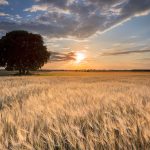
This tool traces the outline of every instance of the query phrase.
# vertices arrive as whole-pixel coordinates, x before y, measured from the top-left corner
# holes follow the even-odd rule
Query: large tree
[[[40,68],[48,61],[50,54],[47,50],[46,46],[44,46],[44,43],[42,38],[41,35],[37,34],[28,33],[27,31],[13,31],[8,33],[0,39],[0,66],[3,67],[8,70],[18,70],[20,74],[28,74],[29,72],[29,70],[36,70]]]

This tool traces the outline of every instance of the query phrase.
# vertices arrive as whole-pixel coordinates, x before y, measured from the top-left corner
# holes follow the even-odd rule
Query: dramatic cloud
[[[42,11],[43,13],[39,15],[31,21],[26,21],[19,23],[15,22],[7,21],[0,22],[0,29],[8,31],[16,29],[23,29],[40,33],[40,34],[45,35],[51,38],[70,37],[82,38],[87,38],[93,35],[98,32],[103,32],[125,21],[134,16],[145,15],[149,13],[150,9],[150,0],[45,0],[35,0],[37,4],[25,9],[24,11],[35,13],[35,12]]]
[[[0,5],[8,5],[9,4],[7,0],[0,0]]]
[[[150,50],[132,50],[130,51],[122,51],[112,52],[108,52],[102,53],[102,56],[107,56],[118,55],[122,55],[136,53],[146,53],[150,52]]]
[[[66,61],[75,60],[75,53],[74,52],[64,53],[55,52],[51,52],[50,62],[51,61]]]

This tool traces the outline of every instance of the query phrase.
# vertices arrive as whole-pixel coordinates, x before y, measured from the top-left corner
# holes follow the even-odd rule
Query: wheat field
[[[104,74],[82,77],[77,77],[73,76],[69,77],[42,77],[38,76],[24,77],[0,77],[0,150],[79,150],[114,150],[112,149],[121,150],[146,150],[150,149],[150,73],[115,74],[107,73],[109,74]]]

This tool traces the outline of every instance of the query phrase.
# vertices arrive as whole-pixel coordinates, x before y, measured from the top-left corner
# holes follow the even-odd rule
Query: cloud
[[[55,52],[51,52],[50,61],[56,61],[54,62],[62,61],[66,61],[75,60],[75,53],[74,52],[64,53]]]
[[[0,11],[0,16],[3,16],[1,17],[5,16],[9,16],[9,14],[1,12]]]
[[[47,1],[43,0],[34,0],[40,4],[44,4],[42,3],[47,4],[54,6],[55,8],[55,6],[60,8],[64,8],[62,9],[66,8],[67,4],[72,0],[45,0]]]
[[[34,12],[41,11],[45,12],[40,15],[31,21],[26,21],[19,23],[7,21],[3,22],[0,22],[0,29],[8,31],[16,29],[23,29],[39,33],[50,38],[59,38],[74,37],[78,39],[82,39],[87,38],[93,35],[98,32],[98,33],[102,33],[125,22],[126,21],[135,16],[146,15],[150,12],[150,0],[45,0],[36,0],[37,5],[34,5],[29,8],[26,8],[25,11]]]
[[[42,5],[34,5],[32,6],[33,7],[27,8],[23,11],[33,12],[42,11],[46,11],[48,9],[48,5],[44,4]]]
[[[51,6],[53,5],[46,4],[42,4],[40,5],[34,5],[31,7],[24,9],[24,11],[28,12],[32,12],[30,13],[35,12],[41,11],[51,13],[57,12],[58,13],[65,13],[63,14],[68,13],[70,12],[67,10],[61,9],[57,7]]]
[[[149,53],[150,51],[150,50],[132,50],[130,51],[124,51],[110,52],[105,52],[100,55],[105,56],[109,56],[116,55],[114,56],[118,55],[122,55],[136,53]]]
[[[40,34],[48,36],[50,38],[54,38],[69,37],[67,36],[74,34],[72,33],[75,27],[77,22],[72,18],[68,17],[63,17],[63,15],[59,15],[56,13],[52,13],[54,14],[49,14],[45,16],[41,16],[38,20],[27,22],[21,23],[6,21],[4,21],[0,23],[0,29],[2,29],[6,31],[17,30],[28,30],[28,31],[40,33]],[[47,18],[51,19],[51,22],[47,21]],[[57,19],[57,23],[56,24],[55,19]]]
[[[7,0],[0,0],[0,5],[8,5],[9,4]]]
[[[150,56],[149,58],[147,57],[148,58],[143,58],[137,59],[135,60],[144,61],[149,61],[150,63]]]

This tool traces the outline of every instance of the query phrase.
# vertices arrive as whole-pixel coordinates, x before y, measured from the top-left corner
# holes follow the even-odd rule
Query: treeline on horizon
[[[67,69],[40,69],[42,70],[37,70],[41,72],[58,71],[61,71],[68,72],[72,71],[77,72],[150,72],[150,69],[138,69],[124,70],[112,70],[114,69],[106,70],[92,69],[85,69],[77,70],[73,70],[69,69],[71,70]]]
[[[36,71],[38,72],[53,72],[57,71],[68,72],[150,72],[150,69],[138,69],[124,70],[117,70],[113,69],[115,70],[111,69],[109,70],[105,70],[101,69],[103,70],[95,69],[82,69],[78,70],[74,69],[76,70],[66,69],[42,69]],[[7,71],[5,69],[1,68],[0,67],[0,71]],[[34,71],[36,72],[35,70],[31,70]],[[14,71],[9,71],[12,72]]]

